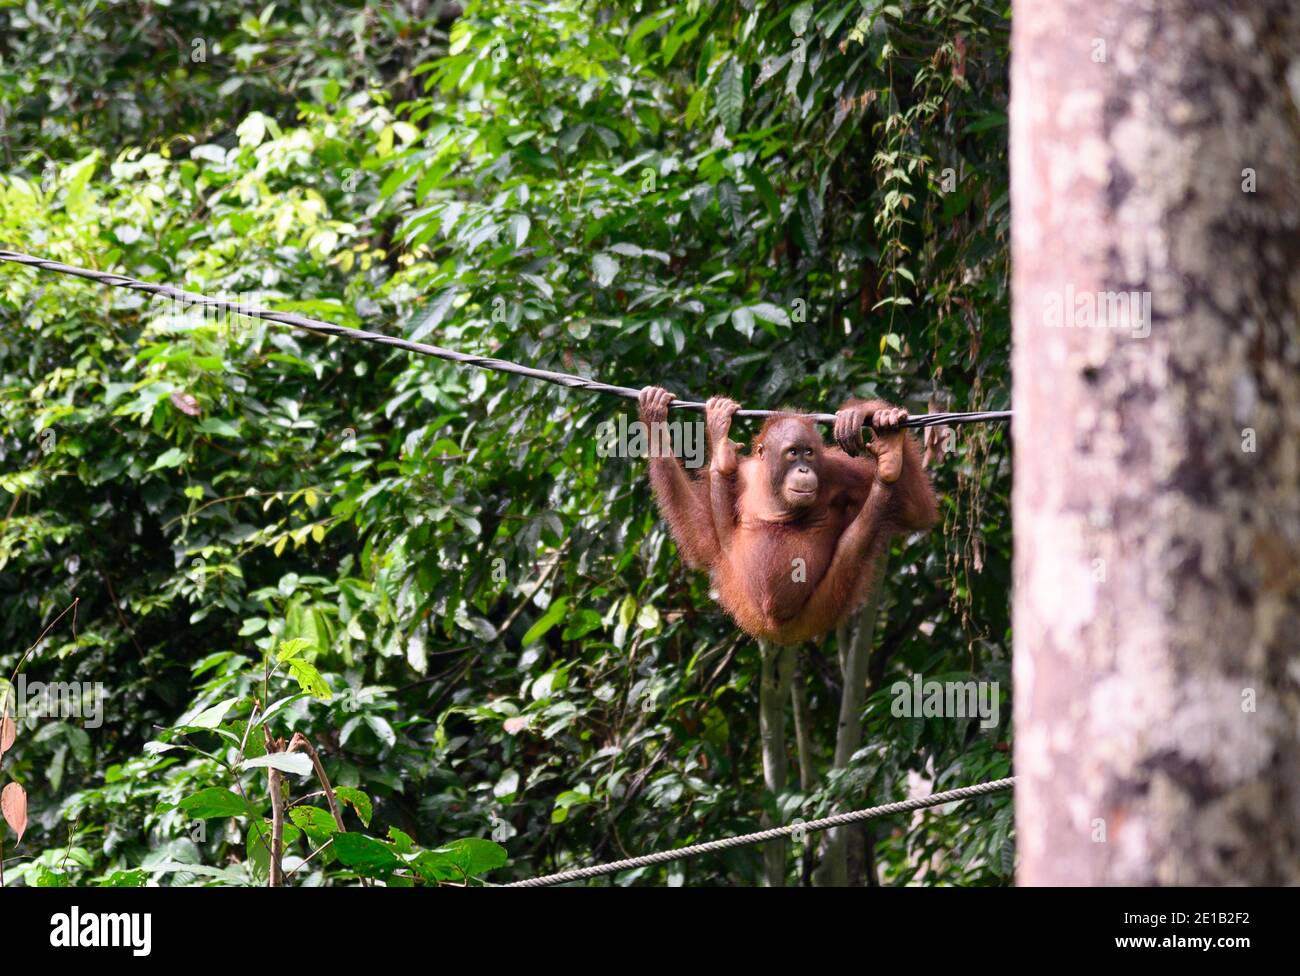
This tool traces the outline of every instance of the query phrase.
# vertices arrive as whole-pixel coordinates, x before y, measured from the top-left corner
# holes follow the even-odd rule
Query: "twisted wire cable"
[[[907,812],[1012,789],[1016,778],[1010,777],[920,797],[831,816],[803,823],[795,823],[770,829],[588,867],[578,868],[510,883],[501,887],[545,887],[673,861],[790,836],[798,832],[810,833],[897,813]]]
[[[469,354],[431,344],[325,322],[293,313],[273,311],[262,306],[216,298],[118,274],[80,267],[8,250],[0,250],[0,260],[90,280],[100,284],[156,295],[189,305],[208,307],[286,325],[319,335],[337,337],[382,345],[468,366],[531,378],[574,389],[614,395],[635,400],[640,393],[637,389],[604,383],[573,374],[541,369],[487,356]],[[903,427],[917,428],[1010,420],[1012,411],[939,412],[913,416],[902,422]],[[669,406],[675,409],[703,412],[707,404],[703,402],[674,399]],[[751,418],[765,418],[785,411],[758,409],[740,409],[735,416]],[[816,422],[830,424],[836,420],[832,413],[807,414]]]

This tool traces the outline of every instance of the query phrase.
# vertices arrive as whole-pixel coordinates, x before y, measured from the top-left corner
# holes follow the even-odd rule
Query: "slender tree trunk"
[[[888,553],[882,551],[873,570],[874,578],[881,581],[850,626],[842,626],[837,632],[837,644],[843,684],[832,769],[844,769],[862,744],[863,730],[862,711],[868,692],[868,672]],[[822,859],[815,877],[818,886],[843,886],[864,883],[865,837],[861,824],[827,830],[823,844]],[[834,812],[842,812],[846,807],[840,804]]]
[[[802,665],[802,656],[796,655],[791,686],[791,696],[799,771],[800,790],[805,794],[810,794],[816,789],[818,777],[814,755],[812,722],[807,699],[807,676]]]
[[[765,785],[775,802],[785,790],[788,776],[788,763],[785,734],[785,707],[790,695],[790,689],[796,648],[782,647],[760,640],[762,671],[760,686],[760,734]],[[768,842],[764,847],[765,886],[782,887],[785,883],[788,842],[781,840]],[[763,828],[772,826],[771,818],[764,814]]]
[[[273,768],[268,768],[268,788],[272,809],[271,847],[269,860],[268,879],[268,887],[278,887],[283,885],[283,833],[285,806],[282,785],[283,781],[282,772]]]
[[[806,651],[801,648],[795,659],[791,687],[792,708],[799,773],[800,792],[806,796],[816,791],[818,781],[813,740],[812,718],[809,709],[807,690],[807,676],[804,664]],[[813,870],[816,864],[816,847],[818,840],[816,835],[805,835],[793,837],[800,886],[811,886]]]
[[[1015,744],[1019,881],[1026,884],[1294,884],[1300,882],[1300,689],[1295,681],[1300,630],[1300,301],[1300,7],[1292,0],[1210,3],[1201,0],[1046,0],[1017,6],[1014,24],[1011,129],[1014,294]],[[1127,317],[1118,295],[1138,296]]]

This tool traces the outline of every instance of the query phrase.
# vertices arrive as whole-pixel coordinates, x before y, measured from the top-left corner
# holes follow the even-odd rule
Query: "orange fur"
[[[651,459],[650,476],[656,501],[687,564],[709,570],[723,608],[751,635],[783,644],[800,642],[829,631],[866,601],[875,582],[870,573],[878,554],[899,531],[930,528],[938,519],[937,503],[915,438],[907,433],[889,435],[891,454],[902,444],[901,475],[891,484],[879,479],[874,456],[853,457],[823,443],[811,418],[784,410],[765,421],[733,476],[708,471],[701,477],[691,477],[674,458]],[[802,500],[811,489],[787,488],[792,469],[802,472],[812,468],[818,484],[812,501]],[[844,408],[887,409],[883,402],[850,401]]]

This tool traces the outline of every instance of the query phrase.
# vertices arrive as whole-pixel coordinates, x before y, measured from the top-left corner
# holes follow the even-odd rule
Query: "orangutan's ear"
[[[762,442],[758,442],[755,446],[755,456],[761,458],[764,452],[764,446]]]

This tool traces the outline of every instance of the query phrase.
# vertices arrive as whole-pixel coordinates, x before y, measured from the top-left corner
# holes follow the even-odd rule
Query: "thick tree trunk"
[[[1300,8],[1294,0],[1211,3],[1204,0],[1046,0],[1016,5],[1011,120],[1014,327],[1015,703],[1019,881],[1026,884],[1296,884],[1300,879],[1300,695],[1296,656],[1300,622],[1300,122]],[[1135,316],[1119,325],[1118,293],[1138,293]]]
[[[789,698],[796,649],[759,641],[762,669],[760,688],[760,733],[765,784],[774,801],[778,801],[786,786],[788,775],[788,762],[785,733],[785,706]],[[788,841],[780,840],[764,844],[765,885],[775,887],[785,886]],[[762,823],[764,830],[773,825],[771,818],[764,814]]]

